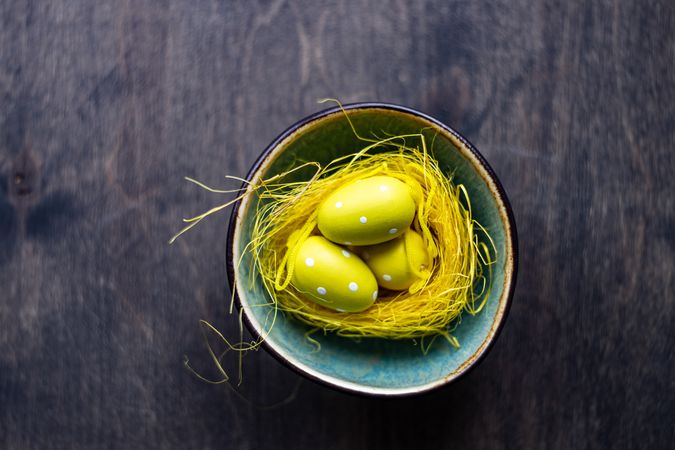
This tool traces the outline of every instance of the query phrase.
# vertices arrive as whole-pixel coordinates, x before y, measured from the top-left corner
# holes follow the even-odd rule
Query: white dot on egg
[[[360,222],[360,223],[364,224],[367,223],[367,217],[365,216],[361,216],[359,220]]]
[[[324,287],[319,287],[318,286],[317,291],[320,295],[325,295],[327,291],[326,290]]]
[[[384,274],[383,277],[384,280],[386,281],[390,281],[392,280],[392,276],[388,274]]]
[[[375,300],[376,300],[378,295],[378,291],[376,290],[375,290],[372,295],[372,299]]]
[[[341,313],[348,312],[344,310],[342,310],[344,309],[335,308],[336,311]]]
[[[335,207],[338,208],[342,208],[343,204],[341,201],[337,201],[339,202],[336,202]]]
[[[306,257],[305,264],[309,267],[313,267],[315,263],[314,259],[310,257],[308,257],[307,259]]]
[[[358,284],[354,282],[350,282],[349,285],[349,289],[354,292],[356,292],[358,289]]]
[[[344,256],[348,258],[352,255],[346,250],[342,250],[343,257]]]
[[[396,228],[392,228],[389,230],[389,234],[394,234],[398,232],[398,229]]]
[[[388,190],[388,187],[385,185],[381,185],[379,188],[379,190],[383,192]]]

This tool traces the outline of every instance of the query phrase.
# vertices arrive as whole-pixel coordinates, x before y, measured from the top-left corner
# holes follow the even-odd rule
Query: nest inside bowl
[[[435,338],[441,336],[457,347],[460,343],[450,334],[463,312],[477,314],[483,307],[490,291],[490,267],[494,260],[496,250],[488,233],[472,216],[470,198],[464,186],[454,184],[451,176],[444,173],[427,151],[424,134],[411,134],[375,140],[360,138],[369,144],[358,153],[341,157],[324,166],[309,162],[248,187],[249,193],[257,196],[255,219],[246,251],[251,253],[251,283],[260,278],[270,298],[270,318],[265,326],[272,327],[279,311],[310,326],[306,337],[319,348],[319,343],[310,336],[315,332],[332,333],[351,338],[421,339],[423,351],[429,347]],[[399,179],[411,187],[417,208],[412,228],[422,236],[433,264],[407,292],[384,291],[373,305],[363,312],[345,313],[325,308],[305,298],[291,283],[294,268],[292,255],[305,238],[316,233],[316,211],[325,197],[346,183],[378,175],[385,175]],[[305,181],[283,182],[291,172],[313,167],[313,175]],[[408,145],[409,141],[417,141],[419,145]]]
[[[463,185],[453,183],[452,175],[442,170],[428,152],[424,134],[420,133],[374,139],[360,137],[346,115],[354,133],[366,146],[356,153],[338,158],[323,166],[317,162],[303,162],[288,170],[252,184],[242,179],[247,184],[245,192],[216,190],[194,180],[189,180],[212,192],[224,193],[239,192],[237,198],[186,221],[187,225],[174,239],[209,215],[224,209],[245,196],[255,196],[256,201],[250,203],[255,209],[254,222],[245,252],[250,255],[249,283],[262,282],[270,302],[251,306],[268,308],[264,327],[268,333],[281,313],[292,317],[308,325],[307,339],[320,348],[319,342],[311,337],[315,332],[331,333],[350,338],[420,339],[422,351],[426,352],[437,337],[443,337],[456,348],[460,344],[451,333],[464,312],[474,315],[483,309],[491,288],[491,266],[496,259],[496,248],[487,230],[473,218],[469,194]],[[416,212],[412,228],[422,236],[433,264],[409,290],[401,292],[383,290],[374,305],[361,313],[344,313],[325,308],[303,297],[292,285],[293,265],[291,255],[304,238],[316,232],[316,211],[324,198],[339,187],[356,180],[383,174],[398,179],[410,186],[415,200]],[[227,345],[232,350],[243,351],[258,348],[259,341],[244,345]],[[302,171],[303,177],[295,176]]]

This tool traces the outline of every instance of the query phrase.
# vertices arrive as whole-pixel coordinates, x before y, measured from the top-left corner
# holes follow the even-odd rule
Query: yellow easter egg
[[[368,266],[375,275],[379,285],[385,288],[393,290],[406,290],[416,281],[420,279],[415,273],[429,268],[430,260],[427,249],[421,236],[408,228],[403,236],[391,241],[371,246],[364,247],[358,250]]]
[[[358,312],[369,308],[377,298],[378,292],[377,282],[373,274],[365,263],[354,253],[335,244],[320,236],[310,236],[300,246],[294,258],[293,284],[304,296],[322,306],[342,312]]]
[[[396,178],[385,176],[375,176],[346,184],[333,192],[319,206],[317,223],[320,231],[328,240],[345,245],[370,245],[389,241],[403,234],[412,222],[415,214],[415,203],[406,184]]]

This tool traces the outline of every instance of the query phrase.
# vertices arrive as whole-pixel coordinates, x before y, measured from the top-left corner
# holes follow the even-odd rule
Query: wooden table
[[[238,449],[475,448],[666,448],[675,442],[674,278],[675,4],[671,1],[584,2],[334,1],[322,6],[310,1],[53,1],[5,0],[0,7],[0,448],[231,448]],[[485,362],[460,382],[422,397],[392,401],[349,396],[303,380],[262,351],[246,356],[243,384],[213,386],[201,382],[183,367],[184,354],[201,374],[217,377],[202,341],[198,321],[205,318],[230,337],[238,338],[237,320],[230,314],[224,255],[227,214],[214,217],[171,247],[166,244],[184,216],[202,211],[222,200],[182,181],[186,175],[223,187],[225,174],[243,175],[265,145],[296,120],[322,108],[316,99],[335,96],[344,101],[386,101],[418,108],[457,128],[480,149],[501,178],[514,208],[521,241],[518,287],[506,327]]]

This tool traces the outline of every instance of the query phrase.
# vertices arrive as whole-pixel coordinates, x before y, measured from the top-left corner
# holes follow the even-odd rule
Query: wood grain
[[[675,3],[668,1],[527,2],[427,1],[268,1],[13,1],[0,4],[0,448],[591,448],[669,448],[675,440],[674,275],[675,247],[675,177]],[[211,206],[217,199],[181,181],[184,175],[225,186],[224,174],[243,175],[265,145],[294,121],[320,109],[315,100],[328,96],[350,101],[388,101],[420,109],[456,127],[482,151],[500,177],[512,201],[519,231],[521,260],[517,290],[508,323],[494,349],[481,366],[457,384],[422,397],[393,401],[360,398],[338,393],[299,378],[263,352],[247,355],[241,397],[227,387],[203,384],[181,366],[185,354],[199,371],[214,377],[197,324],[205,318],[236,339],[237,323],[229,314],[224,255],[226,216],[212,219],[173,246],[166,245],[183,217]],[[271,410],[260,406],[289,400]]]

